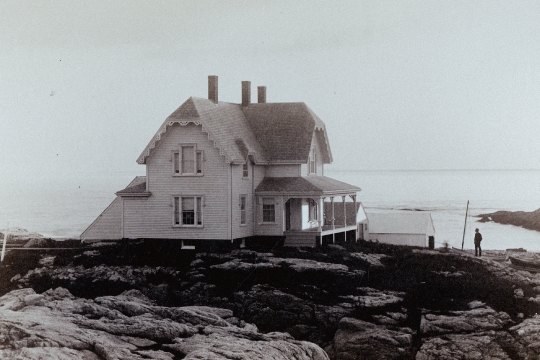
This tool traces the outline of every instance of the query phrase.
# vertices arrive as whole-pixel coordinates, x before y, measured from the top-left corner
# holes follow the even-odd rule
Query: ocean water
[[[540,233],[514,226],[491,223],[478,223],[475,215],[503,210],[516,211],[532,211],[540,208],[540,171],[466,171],[326,171],[325,175],[361,187],[359,198],[367,211],[430,211],[434,222],[436,246],[440,246],[446,241],[452,246],[461,247],[465,220],[466,203],[470,201],[465,240],[465,248],[474,248],[472,239],[475,227],[479,227],[484,239],[481,246],[485,249],[501,249],[522,247],[530,251],[540,252]],[[137,175],[112,174],[108,176],[44,180],[15,183],[0,179],[0,229],[4,229],[9,221],[9,227],[19,227],[51,237],[60,238],[77,238],[91,223],[115,198],[114,193],[123,188]]]
[[[469,214],[465,231],[464,249],[474,249],[474,229],[478,227],[483,236],[482,247],[488,249],[524,248],[530,251],[540,252],[540,232],[524,229],[520,227],[490,223],[479,223],[476,215],[502,210],[515,211],[532,211],[540,208],[540,171],[511,171],[507,170],[489,171],[478,171],[465,170],[461,171],[369,171],[327,172],[326,175],[342,181],[360,186],[362,190],[359,197],[367,212],[427,211],[431,213],[436,233],[435,238],[436,246],[441,246],[445,242],[452,246],[461,248],[464,230],[467,201],[469,201]]]

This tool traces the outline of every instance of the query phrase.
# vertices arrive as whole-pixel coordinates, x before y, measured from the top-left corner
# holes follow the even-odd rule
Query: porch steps
[[[316,247],[316,241],[318,233],[314,232],[286,232],[285,234],[286,236],[284,246],[297,247]]]

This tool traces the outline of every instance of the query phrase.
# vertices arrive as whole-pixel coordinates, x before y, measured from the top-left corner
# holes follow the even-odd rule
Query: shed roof
[[[433,224],[432,218],[430,213],[426,212],[389,213],[378,213],[368,212],[366,213],[369,223],[369,233],[400,234],[421,234],[434,235],[435,231]]]
[[[136,176],[130,183],[127,187],[117,192],[116,191],[116,195],[121,196],[148,196],[151,194],[146,189],[146,176]]]
[[[202,126],[202,131],[208,134],[209,138],[225,157],[227,163],[244,163],[247,156],[252,156],[256,163],[306,163],[314,133],[321,145],[324,163],[330,163],[332,159],[325,127],[323,122],[303,103],[255,103],[244,107],[240,104],[221,102],[217,104],[207,99],[191,97],[170,115],[163,123],[137,160],[139,164],[144,164],[156,144],[171,126],[176,123],[184,126],[190,123]]]
[[[299,194],[303,195],[307,194],[320,196],[325,195],[335,195],[348,194],[362,190],[360,188],[334,179],[323,176],[307,176],[305,177],[265,177],[255,190],[256,194],[263,195],[283,194],[294,195]]]

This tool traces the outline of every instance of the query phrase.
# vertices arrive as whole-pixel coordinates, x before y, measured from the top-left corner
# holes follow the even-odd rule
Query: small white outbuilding
[[[435,231],[432,219],[431,214],[427,212],[387,213],[379,213],[367,212],[368,226],[368,231],[367,238],[372,241],[397,245],[404,245],[434,248]]]

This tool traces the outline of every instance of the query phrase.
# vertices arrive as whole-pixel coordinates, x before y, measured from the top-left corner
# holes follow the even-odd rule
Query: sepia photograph
[[[476,359],[521,360],[540,359],[540,20],[540,1],[243,0],[112,0],[0,0],[0,337],[0,359],[159,360],[200,359],[245,360]]]

